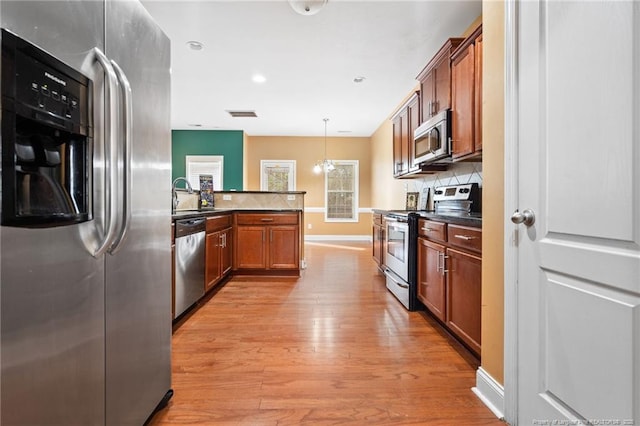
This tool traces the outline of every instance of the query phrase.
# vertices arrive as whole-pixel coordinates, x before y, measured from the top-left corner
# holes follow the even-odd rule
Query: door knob
[[[523,224],[528,227],[533,225],[535,222],[535,215],[533,211],[529,209],[526,209],[520,212],[516,210],[511,217],[511,221],[515,224]]]

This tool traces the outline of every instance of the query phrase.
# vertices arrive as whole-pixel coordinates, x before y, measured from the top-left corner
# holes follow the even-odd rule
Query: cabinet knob
[[[517,210],[513,213],[511,217],[511,221],[515,224],[523,224],[528,227],[532,226],[535,222],[535,216],[534,212],[530,209],[526,209],[521,212]]]

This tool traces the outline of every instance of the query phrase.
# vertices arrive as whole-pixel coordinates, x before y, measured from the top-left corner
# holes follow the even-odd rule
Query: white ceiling
[[[142,2],[171,40],[172,54],[172,129],[220,129],[243,130],[250,136],[324,136],[324,117],[329,118],[327,130],[329,136],[370,136],[417,84],[415,77],[448,37],[459,37],[481,13],[481,0],[409,1],[330,0],[320,12],[311,16],[302,16],[293,11],[286,0],[258,1],[180,1],[148,0]],[[259,118],[232,118],[225,110],[254,110]],[[204,43],[204,49],[195,52],[186,45],[191,39]],[[252,81],[253,74],[262,74],[267,80],[259,84]],[[364,82],[357,84],[352,81],[356,76],[365,76]]]

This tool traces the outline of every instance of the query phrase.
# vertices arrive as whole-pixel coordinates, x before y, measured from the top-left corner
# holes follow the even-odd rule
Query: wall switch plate
[[[230,201],[232,200],[232,196],[229,194],[223,194],[223,200],[226,201]]]
[[[295,195],[287,195],[287,200],[290,201],[295,201],[296,197]]]

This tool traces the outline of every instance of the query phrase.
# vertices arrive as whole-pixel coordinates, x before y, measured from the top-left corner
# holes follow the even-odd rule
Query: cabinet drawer
[[[294,225],[298,224],[298,213],[236,213],[236,221],[237,225]]]
[[[481,252],[482,246],[482,229],[449,224],[448,229],[448,241],[451,246],[455,246],[477,252]]]
[[[447,233],[446,235],[447,223],[438,222],[424,219],[419,219],[418,226],[418,232],[419,236],[422,236],[431,240],[434,240],[446,242],[447,240]]]
[[[227,228],[231,226],[231,215],[227,215],[208,217],[206,223],[206,232],[208,233]]]

